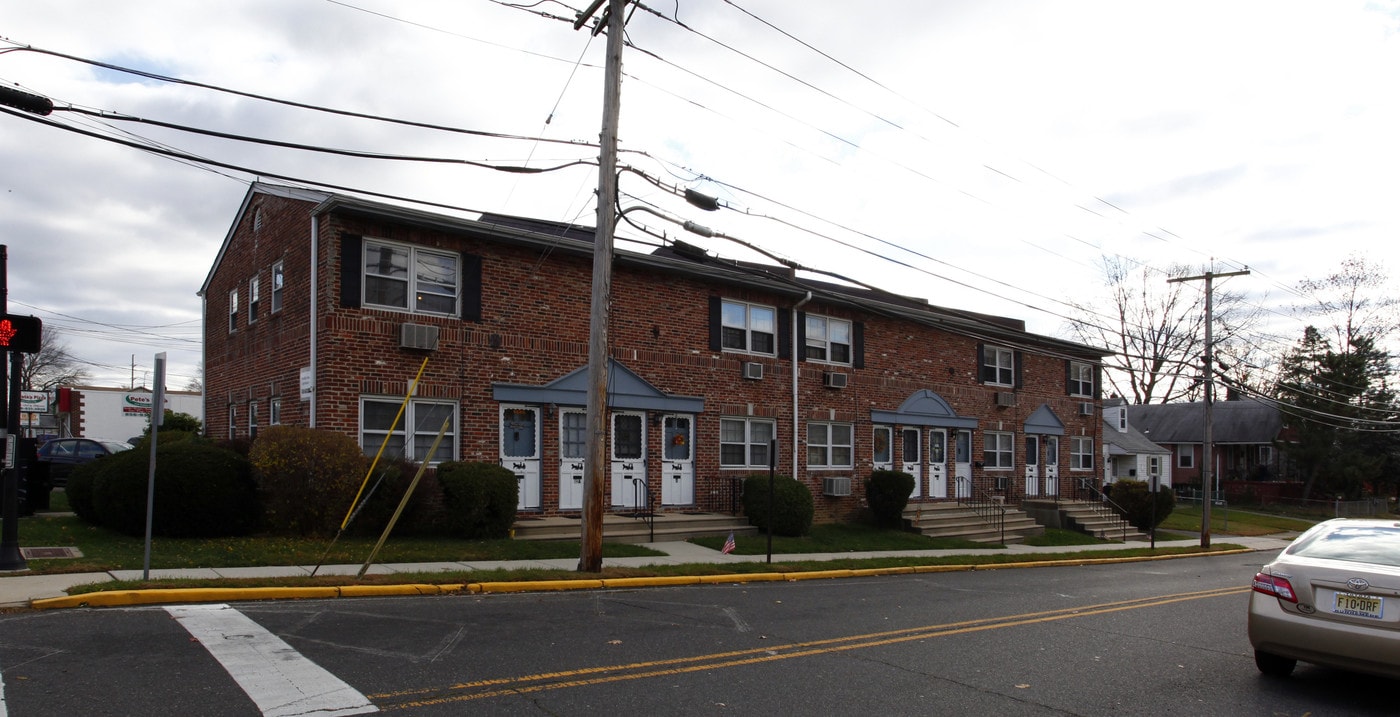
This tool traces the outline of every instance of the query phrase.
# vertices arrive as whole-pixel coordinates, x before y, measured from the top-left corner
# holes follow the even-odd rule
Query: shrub
[[[749,475],[744,481],[742,504],[751,524],[758,526],[763,531],[777,535],[797,537],[808,533],[814,519],[815,509],[811,492],[803,483],[786,476],[773,477],[772,516],[769,515],[769,476],[765,474]]]
[[[516,476],[508,469],[495,463],[475,462],[444,462],[437,467],[437,478],[442,490],[445,515],[443,519],[445,529],[453,536],[472,539],[499,538],[508,537],[516,516],[519,486]]]
[[[263,430],[253,444],[249,454],[267,528],[272,532],[301,535],[326,534],[335,532],[348,511],[364,478],[368,460],[353,439],[341,433],[295,426],[272,426]]]
[[[364,488],[365,496],[361,497],[363,505],[348,528],[350,532],[362,535],[380,535],[393,516],[419,469],[419,465],[407,459],[388,461],[381,459]],[[426,471],[394,527],[396,533],[433,534],[440,528],[429,519],[427,506],[431,501],[428,495],[438,489],[431,471]]]
[[[1138,480],[1121,479],[1114,482],[1110,498],[1119,508],[1122,515],[1129,523],[1143,531],[1150,531],[1153,527],[1153,500],[1149,486],[1146,482]],[[1159,524],[1169,516],[1175,507],[1175,499],[1171,490],[1160,485],[1156,497],[1156,524]]]
[[[259,514],[255,491],[246,459],[203,442],[182,441],[157,447],[152,519],[152,534],[173,537],[217,537],[248,534],[258,526]],[[144,535],[147,512],[147,491],[150,481],[149,454],[128,451],[94,462],[103,466],[93,485],[91,502],[98,521],[103,526],[131,535]]]
[[[79,518],[93,525],[101,525],[93,504],[93,498],[95,487],[106,467],[111,461],[103,459],[76,466],[71,473],[64,489],[70,507]]]
[[[875,470],[865,484],[867,501],[876,526],[886,528],[900,528],[903,523],[903,513],[915,485],[915,480],[913,476],[905,472],[889,470]]]

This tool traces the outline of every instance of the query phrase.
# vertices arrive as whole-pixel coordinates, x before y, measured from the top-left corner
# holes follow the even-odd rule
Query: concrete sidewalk
[[[140,580],[142,570],[117,570],[106,572],[63,574],[0,574],[0,608],[29,607],[33,601],[64,597],[70,587],[121,580]],[[1021,555],[1032,562],[1038,554],[1080,552],[1091,558],[1093,553],[1143,546],[1139,543],[1119,544],[1041,547],[1012,545],[1005,548],[973,551],[964,549],[942,550],[863,552],[773,555],[773,562],[820,561],[883,557],[941,557],[953,555]],[[764,562],[768,556],[726,554],[686,542],[659,542],[644,545],[665,555],[656,556],[604,559],[606,567],[636,567],[688,564],[730,564]],[[367,573],[383,575],[387,574],[529,568],[572,570],[577,567],[577,558],[538,560],[383,564],[372,564]],[[151,579],[177,578],[198,579],[310,576],[314,566],[270,566],[150,570]],[[1278,550],[1287,546],[1293,536],[1283,535],[1261,537],[1215,536],[1214,543],[1237,544],[1256,551]],[[360,565],[322,565],[316,575],[356,575]],[[226,589],[224,600],[236,600],[243,593],[260,598],[276,597],[265,592],[248,593],[247,589]],[[1173,541],[1157,540],[1158,545],[1175,547],[1197,545],[1200,539],[1194,538]],[[675,584],[669,579],[664,584]]]

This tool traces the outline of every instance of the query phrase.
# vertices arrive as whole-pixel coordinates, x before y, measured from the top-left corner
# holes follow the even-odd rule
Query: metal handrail
[[[1006,545],[1005,536],[1005,517],[1008,511],[1004,502],[995,500],[994,496],[987,491],[974,488],[969,491],[969,497],[959,498],[959,503],[967,506],[983,519],[995,525],[1000,536],[999,541],[1002,545]]]
[[[633,503],[635,512],[631,516],[635,519],[643,519],[647,522],[649,529],[649,542],[654,542],[654,524],[655,514],[651,507],[651,498],[647,478],[631,478],[633,485],[634,499]]]
[[[1087,501],[1095,512],[1102,517],[1110,517],[1117,520],[1120,528],[1120,542],[1126,542],[1126,534],[1130,525],[1125,517],[1126,511],[1106,494],[1090,483],[1087,478],[1078,480],[1080,493],[1087,493],[1091,498]]]

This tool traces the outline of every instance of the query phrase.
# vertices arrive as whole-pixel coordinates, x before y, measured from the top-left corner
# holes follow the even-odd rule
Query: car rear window
[[[1286,550],[1287,555],[1375,564],[1400,567],[1400,524],[1386,525],[1342,525],[1320,529],[1302,536]]]

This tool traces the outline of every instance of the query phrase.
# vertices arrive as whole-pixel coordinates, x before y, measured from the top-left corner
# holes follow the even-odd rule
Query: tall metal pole
[[[1205,280],[1205,316],[1203,360],[1204,364],[1204,424],[1202,459],[1202,519],[1200,542],[1201,548],[1209,548],[1211,541],[1211,507],[1215,494],[1211,486],[1211,476],[1213,468],[1213,384],[1214,369],[1213,348],[1213,281],[1215,277],[1227,277],[1250,274],[1248,270],[1224,273],[1215,273],[1208,271],[1204,275],[1171,279],[1170,283],[1199,280]]]
[[[0,473],[0,504],[4,505],[0,519],[0,571],[15,571],[27,569],[27,562],[21,553],[18,538],[18,470],[6,467]],[[0,441],[10,441],[9,434],[18,431],[18,389],[20,377],[22,354],[18,352],[0,353],[0,419],[4,422],[0,432]],[[0,316],[8,313],[7,299],[8,295],[7,276],[7,245],[0,245]],[[13,371],[7,376],[6,364],[12,360],[14,364]],[[14,391],[7,391],[6,387],[12,383]],[[18,460],[18,450],[14,456]]]
[[[597,202],[597,219],[593,255],[586,425],[589,440],[586,452],[584,494],[584,512],[581,524],[580,557],[577,571],[597,573],[602,570],[602,547],[606,478],[607,395],[608,385],[607,363],[609,351],[608,333],[612,259],[615,222],[617,127],[619,121],[624,13],[628,0],[609,0],[603,117],[600,138],[599,183]],[[581,16],[579,26],[588,18]],[[588,12],[598,7],[596,2]]]

